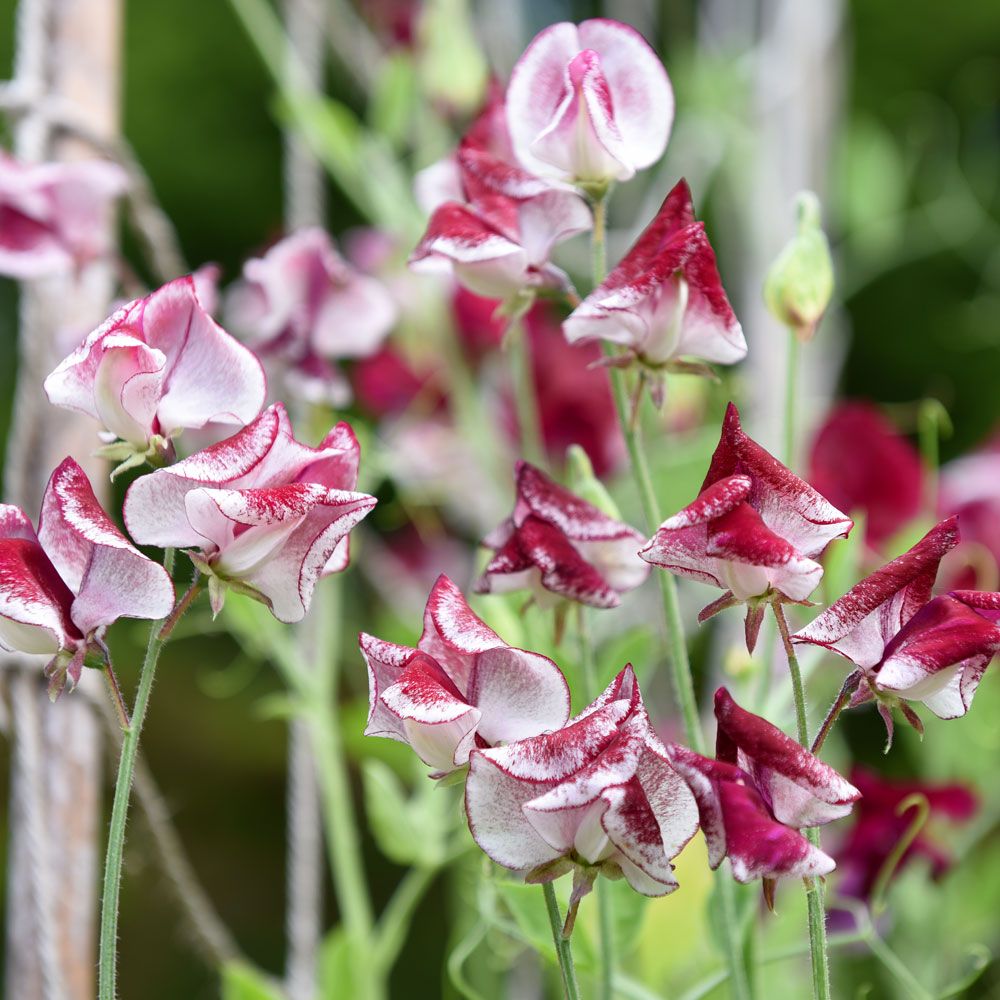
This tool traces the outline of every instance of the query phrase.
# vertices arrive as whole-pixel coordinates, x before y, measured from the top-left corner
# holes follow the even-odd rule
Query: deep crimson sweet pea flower
[[[170,282],[144,298],[123,306],[101,325],[45,379],[44,387],[51,403],[80,411],[100,420],[109,433],[128,446],[108,448],[108,457],[124,460],[130,455],[151,456],[171,451],[171,438],[184,428],[200,428],[210,423],[245,424],[258,415],[265,399],[266,386],[263,370],[255,355],[224,331],[211,317],[197,297],[194,277],[186,276]]]
[[[691,794],[668,760],[665,749],[652,731],[631,666],[624,669],[599,698],[561,729],[502,747],[472,750],[466,789],[466,811],[472,836],[483,851],[500,866],[526,873],[530,881],[548,881],[574,868],[576,900],[588,890],[598,872],[613,878],[624,876],[635,890],[649,896],[665,895],[678,887],[671,862],[697,830],[697,812]]]
[[[250,259],[244,264],[242,280],[229,291],[225,305],[226,321],[264,357],[283,367],[289,384],[307,399],[341,405],[349,398],[348,387],[330,361],[370,356],[377,350],[396,322],[399,310],[383,283],[351,266],[340,256],[329,235],[320,228],[305,228],[297,231],[272,246],[263,257]]]
[[[880,873],[902,837],[911,826],[913,814],[907,810],[900,814],[899,805],[914,795],[923,796],[927,803],[930,819],[946,819],[953,823],[965,822],[972,818],[978,807],[978,799],[972,790],[961,784],[942,784],[916,780],[896,781],[859,766],[851,770],[851,781],[861,790],[862,798],[855,811],[853,825],[836,855],[840,874],[837,889],[841,895],[869,901]],[[903,853],[895,869],[897,873],[905,866],[921,858],[930,864],[932,878],[939,879],[951,867],[952,857],[928,833],[926,827],[921,829]]]
[[[565,321],[563,328],[569,342],[603,340],[625,346],[637,360],[652,370],[699,370],[683,357],[729,365],[743,359],[748,351],[742,330],[723,289],[714,254],[702,223],[695,221],[690,190],[682,179],[665,198],[661,209],[620,263]]]
[[[108,250],[106,218],[112,201],[124,192],[127,186],[127,175],[118,165],[104,161],[84,161],[68,163],[23,164],[0,151],[0,274],[19,279],[32,279],[64,271],[106,254]]]
[[[263,601],[280,621],[299,621],[308,610],[318,579],[347,568],[349,531],[375,506],[375,498],[355,491],[359,459],[358,443],[348,423],[338,423],[315,449],[295,441],[285,408],[279,402],[266,409],[257,419],[235,435],[184,460],[136,480],[126,494],[123,515],[132,537],[141,544],[189,549],[192,560],[207,577],[214,612],[221,610],[227,586]]]
[[[836,507],[852,514],[859,511],[864,512],[866,540],[874,547],[881,545],[919,513],[923,495],[923,466],[916,450],[875,407],[865,402],[852,401],[839,404],[829,414],[813,440],[809,458],[809,482]]]
[[[423,761],[434,769],[433,777],[441,777],[467,764],[472,749],[513,741],[560,728],[569,716],[570,702],[568,686],[557,665],[545,656],[510,646],[475,615],[454,583],[442,574],[433,587],[425,608],[423,633],[416,648],[393,644],[361,632],[359,644],[369,670],[370,706],[365,735],[386,737],[408,744]]]
[[[919,700],[943,719],[965,715],[983,673],[1000,645],[1000,629],[995,625],[1000,614],[1000,595],[961,590],[931,600],[931,592],[941,558],[959,542],[956,517],[941,522],[907,552],[860,582],[792,638],[793,642],[820,645],[850,660],[858,669],[858,685],[851,704],[855,706],[875,697],[882,708],[900,700]],[[892,718],[882,711],[888,727]]]
[[[514,66],[507,92],[507,120],[516,156],[525,167],[537,175],[602,186],[614,180],[627,181],[638,170],[649,166],[662,156],[673,124],[674,100],[671,84],[661,61],[640,34],[626,24],[606,19],[591,19],[577,25],[567,22],[552,25],[537,35]]]
[[[737,765],[752,778],[755,787],[777,821],[795,828],[823,825],[847,815],[861,793],[837,772],[765,719],[741,708],[723,686],[715,693],[715,715],[718,723],[716,755],[718,760]]]
[[[518,461],[516,468],[516,500],[513,514],[482,543],[495,551],[476,587],[478,593],[502,593],[530,587],[539,603],[554,604],[552,595],[603,609],[618,606],[621,594],[642,584],[649,570],[635,554],[642,537],[636,530],[604,513],[590,503],[569,492],[528,462]]]
[[[372,356],[358,361],[351,372],[351,378],[358,404],[366,412],[378,418],[389,417],[403,412],[420,397],[426,397],[427,410],[436,410],[444,401],[443,394],[434,383],[433,375],[426,373],[418,373],[398,350],[391,346],[385,346]]]
[[[823,569],[816,559],[831,540],[848,534],[854,523],[743,432],[736,407],[730,403],[723,423],[722,434],[698,499],[665,522],[639,554],[642,558],[673,573],[726,589],[722,598],[703,609],[698,619],[703,621],[732,604],[747,602],[747,646],[752,651],[767,601],[805,603],[820,581]]]
[[[687,783],[697,803],[700,824],[707,842],[709,863],[714,871],[728,856],[735,880],[744,884],[759,879],[777,879],[783,877],[809,877],[825,875],[835,868],[833,859],[810,843],[801,833],[777,820],[751,775],[735,764],[708,758],[676,743],[668,747],[669,761]]]
[[[28,517],[15,505],[0,505],[0,648],[54,657],[47,669],[53,694],[78,681],[84,662],[92,656],[104,663],[103,634],[119,617],[158,619],[168,616],[174,604],[174,588],[165,570],[135,549],[109,519],[99,504],[84,471],[69,457],[53,473],[44,492],[37,535]]]

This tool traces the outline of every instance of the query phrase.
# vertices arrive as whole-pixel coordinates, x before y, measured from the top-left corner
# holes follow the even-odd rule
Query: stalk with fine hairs
[[[130,723],[124,730],[108,837],[103,885],[99,946],[99,1000],[116,1000],[116,983],[118,909],[126,823],[140,736],[144,721],[159,655],[170,633],[164,634],[162,622],[154,622],[151,628]],[[173,569],[174,549],[166,549],[163,566],[170,575]]]
[[[657,577],[661,593],[673,687],[682,716],[686,741],[697,753],[705,754],[706,745],[701,726],[682,622],[675,578],[669,572],[657,572]],[[629,456],[631,472],[640,497],[647,535],[658,529],[662,519],[642,441],[640,422],[631,418],[631,410],[624,370],[612,366],[610,371],[619,420]],[[733,1000],[752,1000],[752,980],[747,971],[737,923],[735,887],[727,872],[720,868],[716,876]],[[607,195],[592,199],[594,218],[592,234],[593,284],[595,288],[604,280],[606,265],[606,225]],[[606,353],[613,354],[613,350],[605,344]]]
[[[542,887],[554,945],[560,968],[565,1000],[579,1000],[580,996],[569,938],[563,936],[563,920],[552,883],[547,881]]]

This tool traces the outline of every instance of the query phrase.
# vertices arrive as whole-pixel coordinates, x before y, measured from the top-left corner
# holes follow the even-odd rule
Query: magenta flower
[[[927,803],[930,819],[946,819],[953,823],[968,822],[979,808],[977,798],[972,790],[960,784],[940,784],[917,780],[891,780],[866,769],[855,767],[851,773],[851,780],[861,791],[863,796],[855,811],[855,821],[837,855],[840,877],[837,887],[839,894],[866,901],[870,900],[877,880],[894,850],[913,822],[914,814],[907,810],[899,813],[900,804],[915,795],[923,796]],[[932,877],[939,880],[951,866],[953,857],[922,828],[903,853],[895,872],[918,859],[925,859],[930,865]]]
[[[741,708],[723,686],[715,693],[715,714],[718,724],[716,754],[718,760],[737,765],[751,777],[755,788],[777,821],[795,829],[825,824],[848,815],[861,793],[838,773],[768,721]]]
[[[123,514],[131,536],[141,544],[186,549],[198,568],[207,576],[213,612],[220,612],[227,586],[264,602],[280,621],[299,621],[308,610],[318,579],[346,568],[349,558],[348,533],[375,506],[375,498],[355,491],[359,460],[358,443],[348,423],[338,423],[315,449],[295,441],[285,407],[275,403],[239,433],[184,460],[136,480],[126,494]]]
[[[438,778],[466,765],[472,749],[510,742],[560,728],[567,720],[570,707],[569,689],[557,665],[546,657],[510,646],[475,615],[454,583],[442,574],[433,587],[425,608],[423,633],[415,649],[361,634],[358,641],[369,671],[370,705],[365,735],[380,736],[408,744],[423,761],[435,770],[432,776]]]
[[[174,588],[165,570],[135,549],[104,513],[83,470],[69,457],[53,473],[44,493],[37,535],[28,517],[15,505],[0,505],[0,648],[54,657],[47,668],[52,694],[58,694],[67,683],[74,687],[85,663],[107,663],[102,638],[107,627],[121,617],[159,619],[168,616],[174,604]]]
[[[743,359],[748,351],[742,329],[730,305],[719,276],[715,256],[701,222],[695,222],[689,187],[682,179],[667,196],[660,211],[608,277],[574,311],[562,325],[570,343],[600,339],[622,345],[640,362],[651,369],[697,371],[699,366],[683,359],[731,364]]]
[[[985,669],[1000,646],[1000,629],[997,624],[1000,595],[962,590],[931,600],[932,588],[942,557],[959,542],[956,517],[941,522],[912,548],[860,582],[793,637],[792,642],[819,645],[851,661],[858,669],[852,706],[876,698],[891,734],[891,717],[886,707],[901,700],[919,700],[943,719],[964,715]],[[920,720],[907,716],[915,726]]]
[[[472,750],[466,789],[466,810],[472,835],[482,850],[501,867],[524,872],[530,881],[546,882],[573,868],[576,900],[588,890],[598,872],[613,878],[624,876],[635,890],[649,896],[665,895],[678,887],[671,862],[697,830],[697,812],[691,794],[668,760],[666,750],[652,731],[631,666],[624,668],[599,698],[561,729],[501,747]]]
[[[810,843],[801,833],[776,819],[750,774],[734,764],[707,758],[685,747],[672,743],[668,749],[669,761],[687,783],[697,803],[700,824],[706,839],[710,867],[715,870],[728,856],[735,880],[744,884],[759,879],[777,879],[783,877],[810,877],[826,875],[836,867],[833,859]]]
[[[507,120],[516,156],[525,168],[536,174],[601,187],[614,180],[627,181],[638,170],[650,166],[662,156],[673,124],[674,104],[673,91],[665,69],[646,41],[631,27],[609,19],[591,19],[576,25],[566,22],[551,25],[536,36],[513,68],[507,94]]]
[[[273,359],[285,367],[293,385],[309,399],[340,405],[349,399],[348,387],[329,361],[369,356],[376,351],[397,321],[398,309],[383,283],[353,268],[340,256],[327,232],[318,228],[301,229],[272,246],[263,257],[249,259],[244,265],[242,279],[228,293],[225,310],[228,323],[266,359]]]
[[[591,504],[569,492],[528,462],[518,461],[516,468],[516,500],[513,514],[485,539],[483,544],[495,551],[476,587],[477,593],[501,593],[530,588],[540,604],[551,605],[557,600],[549,595],[605,609],[620,605],[621,594],[642,584],[650,571],[635,554],[643,537],[633,528],[609,516]]]
[[[815,560],[831,540],[847,535],[854,523],[743,432],[736,407],[730,403],[723,423],[722,434],[698,499],[664,522],[639,554],[642,558],[673,573],[707,583],[727,591],[722,598],[704,608],[698,618],[703,621],[727,607],[743,602],[747,604],[746,634],[748,650],[753,650],[767,601],[805,603],[820,582],[824,568]]]
[[[864,512],[866,540],[877,548],[919,514],[923,494],[923,469],[920,457],[914,448],[874,406],[863,402],[844,402],[832,410],[814,439],[809,456],[809,482],[825,497],[838,508],[853,514],[859,511]]]
[[[254,354],[227,334],[204,309],[196,293],[194,279],[190,275],[170,282],[145,298],[122,307],[99,327],[45,379],[44,387],[51,403],[80,411],[100,420],[110,434],[125,444],[111,446],[103,453],[127,466],[171,452],[171,438],[184,428],[199,428],[211,423],[246,424],[260,412],[266,393],[264,373]]]
[[[112,201],[125,191],[127,184],[125,172],[115,164],[103,161],[89,161],[28,165],[0,152],[0,274],[22,280],[37,278],[67,270],[106,254],[110,248],[107,242],[107,221]]]

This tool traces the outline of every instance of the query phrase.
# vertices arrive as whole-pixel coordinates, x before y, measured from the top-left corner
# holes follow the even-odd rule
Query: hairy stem
[[[829,963],[826,934],[826,919],[823,884],[819,878],[813,877],[803,879],[806,888],[814,1000],[830,1000],[831,996]],[[798,742],[807,750],[810,746],[804,690],[800,668],[790,637],[788,625],[781,604],[777,600],[771,604],[787,657],[794,701]],[[820,847],[820,834],[818,828],[812,827],[805,831],[806,837],[814,847]]]
[[[565,1000],[579,1000],[579,991],[571,948],[570,939],[563,936],[563,920],[552,883],[548,882],[542,886],[556,953],[559,962]]]
[[[676,701],[681,711],[686,740],[696,752],[704,754],[706,745],[701,726],[680,610],[675,578],[669,572],[657,572],[664,614],[670,669]],[[631,471],[641,500],[646,531],[649,535],[657,529],[662,520],[642,442],[640,422],[631,420],[630,404],[624,371],[618,367],[611,367],[611,376],[617,412],[629,455]],[[739,931],[735,919],[735,886],[724,870],[720,868],[715,875],[721,900],[727,961],[729,965],[733,1000],[750,1000],[752,995],[751,981],[747,971]],[[606,198],[593,201],[594,225],[592,236],[593,281],[595,288],[603,280],[606,264]],[[615,354],[609,344],[604,347],[608,355]]]
[[[118,910],[126,824],[140,735],[145,718],[158,660],[164,641],[161,637],[161,622],[156,622],[152,626],[142,667],[130,725],[124,729],[109,830],[103,884],[99,945],[99,1000],[115,1000],[118,932]],[[167,549],[164,554],[164,566],[169,575],[173,570],[174,549]]]

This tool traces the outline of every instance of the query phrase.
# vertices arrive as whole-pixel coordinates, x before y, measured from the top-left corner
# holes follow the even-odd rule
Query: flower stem
[[[123,732],[127,732],[131,725],[128,709],[122,692],[110,661],[104,668],[103,672],[108,686],[112,704],[115,710],[119,725]]]
[[[530,339],[527,327],[522,318],[507,333],[505,344],[511,366],[511,379],[514,390],[518,430],[522,456],[534,465],[543,465],[545,455]]]
[[[675,697],[681,712],[687,743],[698,753],[704,754],[706,745],[700,722],[675,580],[669,572],[657,572],[657,578],[661,593],[667,637],[668,654]],[[612,366],[611,377],[618,417],[627,448],[634,481],[640,496],[646,530],[649,535],[658,528],[662,520],[642,442],[640,422],[631,420],[631,410],[624,370]],[[751,1000],[752,990],[735,916],[735,886],[724,870],[718,869],[716,876],[722,907],[727,962],[730,970],[732,1000]],[[592,236],[593,279],[595,287],[603,280],[606,264],[606,197],[593,201],[594,225]],[[615,353],[609,344],[605,344],[605,352],[610,356]]]
[[[838,695],[827,714],[811,746],[811,751],[814,755],[818,754],[824,744],[826,739],[843,710],[847,705],[862,679],[859,671],[854,671],[846,678]]]
[[[604,1000],[613,1000],[613,983],[616,972],[612,902],[609,886],[605,880],[599,878],[595,888],[598,909],[601,975],[599,996]],[[577,617],[581,664],[587,703],[592,702],[600,692],[596,669],[593,643],[589,626],[587,607],[579,603],[577,607]]]
[[[806,888],[814,996],[815,1000],[831,1000],[829,961],[827,950],[825,905],[823,884],[820,879],[812,877],[803,879]],[[788,625],[780,602],[774,601],[772,608],[788,661],[796,718],[797,739],[804,748],[809,748],[808,724],[801,671],[790,637]],[[817,826],[805,830],[806,837],[814,847],[820,847],[820,834]]]
[[[139,740],[145,717],[158,659],[164,642],[160,637],[161,622],[155,622],[151,628],[130,723],[124,730],[110,823],[104,873],[99,944],[99,1000],[116,1000],[116,982],[118,910],[126,824]],[[166,549],[164,555],[164,567],[170,575],[173,569],[174,549]]]
[[[565,1000],[579,1000],[579,990],[572,953],[570,939],[563,936],[563,920],[552,883],[543,883],[544,898],[551,928],[555,950],[559,962]]]
[[[787,466],[792,467],[795,460],[796,441],[795,437],[797,402],[797,395],[799,347],[800,341],[794,330],[789,329],[785,394],[784,447],[784,459]]]

